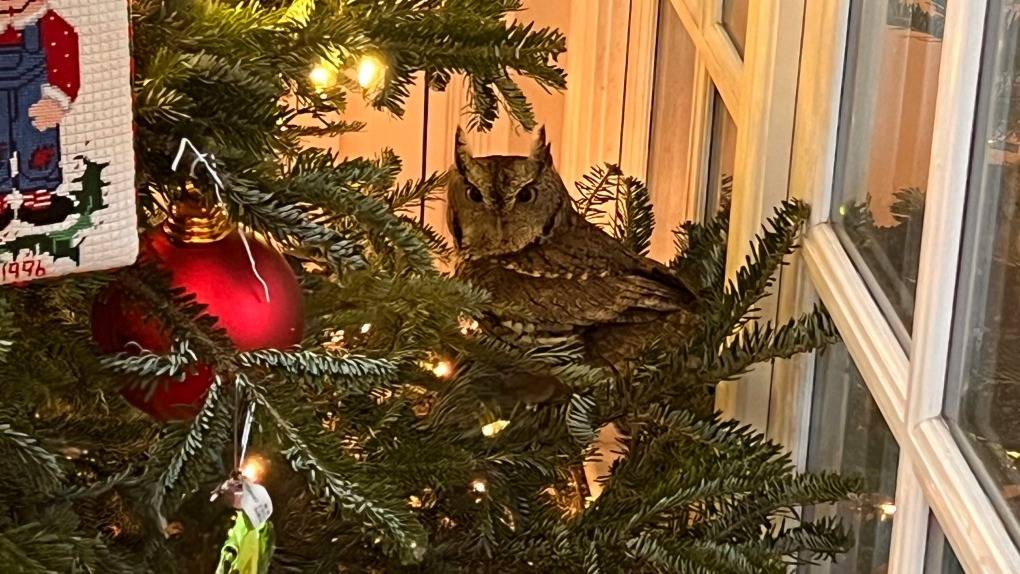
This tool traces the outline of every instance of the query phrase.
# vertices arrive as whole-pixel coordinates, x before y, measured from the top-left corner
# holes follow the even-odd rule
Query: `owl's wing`
[[[577,332],[589,326],[610,323],[640,323],[654,321],[674,312],[692,309],[695,299],[690,290],[662,265],[633,253],[618,242],[593,226],[580,226],[550,242],[533,246],[512,256],[469,263],[463,269],[463,277],[490,291],[496,301],[507,303],[521,312],[521,316],[501,315],[501,319],[533,325],[540,332]]]

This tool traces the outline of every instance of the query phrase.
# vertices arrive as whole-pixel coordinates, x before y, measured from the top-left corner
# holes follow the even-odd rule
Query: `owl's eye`
[[[534,199],[535,194],[531,187],[525,187],[518,192],[516,200],[517,203],[527,203]]]
[[[467,191],[468,198],[475,203],[479,203],[483,202],[483,197],[480,191],[476,188],[472,186],[468,186]]]

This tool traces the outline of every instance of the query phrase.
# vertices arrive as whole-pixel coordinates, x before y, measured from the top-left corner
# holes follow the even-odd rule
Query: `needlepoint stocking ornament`
[[[125,0],[0,0],[0,284],[14,283],[72,273],[126,265],[134,261],[138,245],[133,183],[133,159],[128,6]]]

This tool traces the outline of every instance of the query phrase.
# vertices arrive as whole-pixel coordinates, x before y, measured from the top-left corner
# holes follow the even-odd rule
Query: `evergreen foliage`
[[[340,73],[340,85],[320,91],[307,80],[312,65],[324,60],[339,72],[370,56],[386,64],[386,77],[370,97],[375,106],[399,114],[416,72],[440,90],[458,73],[469,79],[475,126],[488,127],[500,108],[529,128],[535,121],[513,78],[525,75],[554,90],[564,86],[564,73],[552,62],[565,48],[561,33],[507,22],[519,0],[134,0],[133,9],[139,200],[143,229],[160,222],[167,205],[178,198],[184,174],[169,169],[181,137],[214,155],[229,216],[283,249],[298,272],[306,295],[307,328],[301,350],[239,353],[194,298],[170,288],[160,269],[144,266],[0,289],[0,480],[0,563],[12,572],[213,572],[234,511],[208,499],[232,469],[239,395],[256,404],[251,448],[268,462],[264,483],[274,496],[275,572],[781,572],[792,559],[830,557],[849,548],[850,534],[839,522],[797,523],[797,507],[847,498],[855,481],[830,475],[796,475],[780,447],[736,423],[719,421],[711,412],[708,389],[756,364],[823,347],[836,337],[831,323],[821,310],[777,327],[750,321],[807,217],[807,206],[791,202],[780,209],[735,281],[724,283],[726,214],[704,225],[684,224],[672,269],[697,285],[704,311],[703,329],[681,350],[654,345],[619,379],[580,362],[576,348],[514,349],[462,326],[491,306],[486,294],[435,271],[431,255],[446,252],[436,232],[416,226],[402,210],[438,189],[439,177],[400,185],[398,159],[390,152],[373,159],[342,159],[301,145],[304,136],[341,133],[359,127],[339,119],[348,94],[360,90]],[[170,354],[102,356],[90,335],[90,312],[97,293],[113,280],[150,309],[176,342]],[[159,426],[118,396],[124,382],[150,386],[163,376],[178,376],[200,363],[214,366],[216,379],[196,420]],[[610,166],[591,179],[592,204],[605,209],[611,232],[639,252],[647,248],[653,221],[646,187]],[[599,429],[612,422],[627,430],[620,447],[626,451],[600,497],[588,506],[576,499],[576,467],[594,452]],[[522,405],[501,400],[516,375],[549,372],[574,390],[562,404]],[[450,377],[428,368],[444,358],[454,366]],[[509,420],[502,432],[483,434],[482,425]]]

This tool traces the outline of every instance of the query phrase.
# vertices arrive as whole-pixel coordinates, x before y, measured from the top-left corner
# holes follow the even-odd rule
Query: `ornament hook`
[[[222,207],[224,203],[221,193],[223,186],[222,181],[212,162],[208,158],[215,161],[215,157],[210,153],[203,154],[188,138],[182,138],[177,154],[171,166],[172,170],[176,171],[186,150],[190,148],[195,156],[189,173],[194,177],[197,164],[202,162],[214,183],[214,190],[217,202]],[[239,233],[240,237],[247,254],[254,275],[263,286],[266,302],[270,302],[270,294],[268,285],[259,272],[247,239],[245,233]]]

